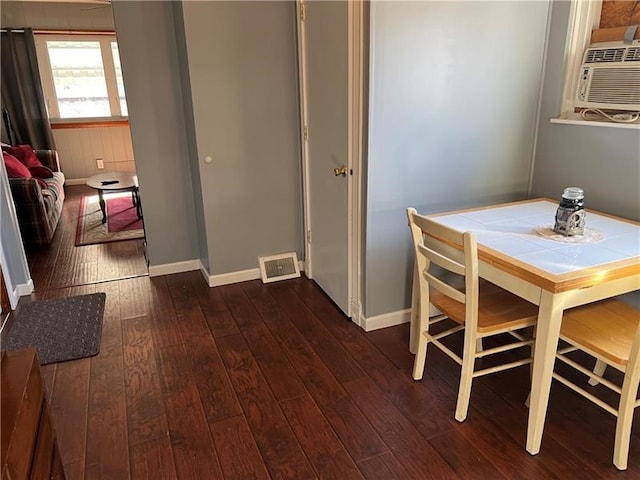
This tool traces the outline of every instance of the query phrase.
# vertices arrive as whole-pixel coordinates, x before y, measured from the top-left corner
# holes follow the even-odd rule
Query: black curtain
[[[30,27],[23,30],[13,31],[9,29],[1,34],[0,43],[1,79],[1,102],[11,125],[11,132],[6,132],[11,138],[13,144],[27,144],[36,149],[56,149],[51,128],[46,109],[37,61],[33,31]]]

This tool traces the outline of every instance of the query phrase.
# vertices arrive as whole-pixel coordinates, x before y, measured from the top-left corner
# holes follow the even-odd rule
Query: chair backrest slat
[[[423,272],[424,276],[431,286],[451,298],[461,303],[465,303],[466,299],[465,295],[461,292],[428,272]]]
[[[477,324],[478,290],[478,274],[477,243],[475,234],[470,232],[462,232],[446,226],[427,217],[419,215],[415,209],[409,208],[407,212],[412,233],[420,281],[427,281],[430,286],[456,301],[465,304],[466,320],[474,329]],[[449,283],[448,276],[434,275],[432,271],[432,263],[449,272],[464,277],[465,285],[464,293],[457,288],[457,283]]]
[[[419,244],[417,247],[420,253],[422,253],[428,260],[449,271],[461,275],[465,275],[466,272],[465,265],[444,255],[432,248],[427,247],[423,244]]]

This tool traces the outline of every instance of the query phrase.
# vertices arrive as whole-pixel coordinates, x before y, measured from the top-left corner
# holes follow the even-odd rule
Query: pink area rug
[[[107,217],[106,225],[102,223],[102,214],[97,195],[83,196],[80,203],[75,244],[77,246],[103,243],[144,238],[144,233],[142,220],[137,218],[136,209],[132,202],[131,193],[127,192],[105,194]]]

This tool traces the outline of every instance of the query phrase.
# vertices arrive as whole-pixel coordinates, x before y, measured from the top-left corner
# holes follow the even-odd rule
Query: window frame
[[[72,32],[48,33],[36,33],[35,38],[36,50],[43,91],[51,124],[88,123],[98,122],[103,123],[128,121],[128,116],[122,115],[118,90],[116,73],[111,44],[118,42],[114,32],[76,33]],[[107,116],[87,117],[60,117],[59,105],[56,93],[48,48],[47,41],[82,41],[99,42],[111,115]]]
[[[563,89],[562,100],[559,117],[567,119],[581,119],[580,115],[574,112],[575,108],[575,97],[579,74],[585,49],[589,46],[591,37],[592,29],[598,28],[602,9],[602,0],[572,0],[565,46],[565,75]]]

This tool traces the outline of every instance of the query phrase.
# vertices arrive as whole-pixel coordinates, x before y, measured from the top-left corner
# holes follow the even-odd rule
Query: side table
[[[132,202],[135,207],[138,218],[142,218],[142,212],[139,194],[139,190],[137,176],[131,173],[125,172],[106,172],[89,177],[86,182],[87,186],[97,190],[99,198],[99,202],[102,213],[102,223],[106,223],[107,216],[106,211],[106,203],[104,199],[104,193],[124,191],[130,191],[132,194]]]

